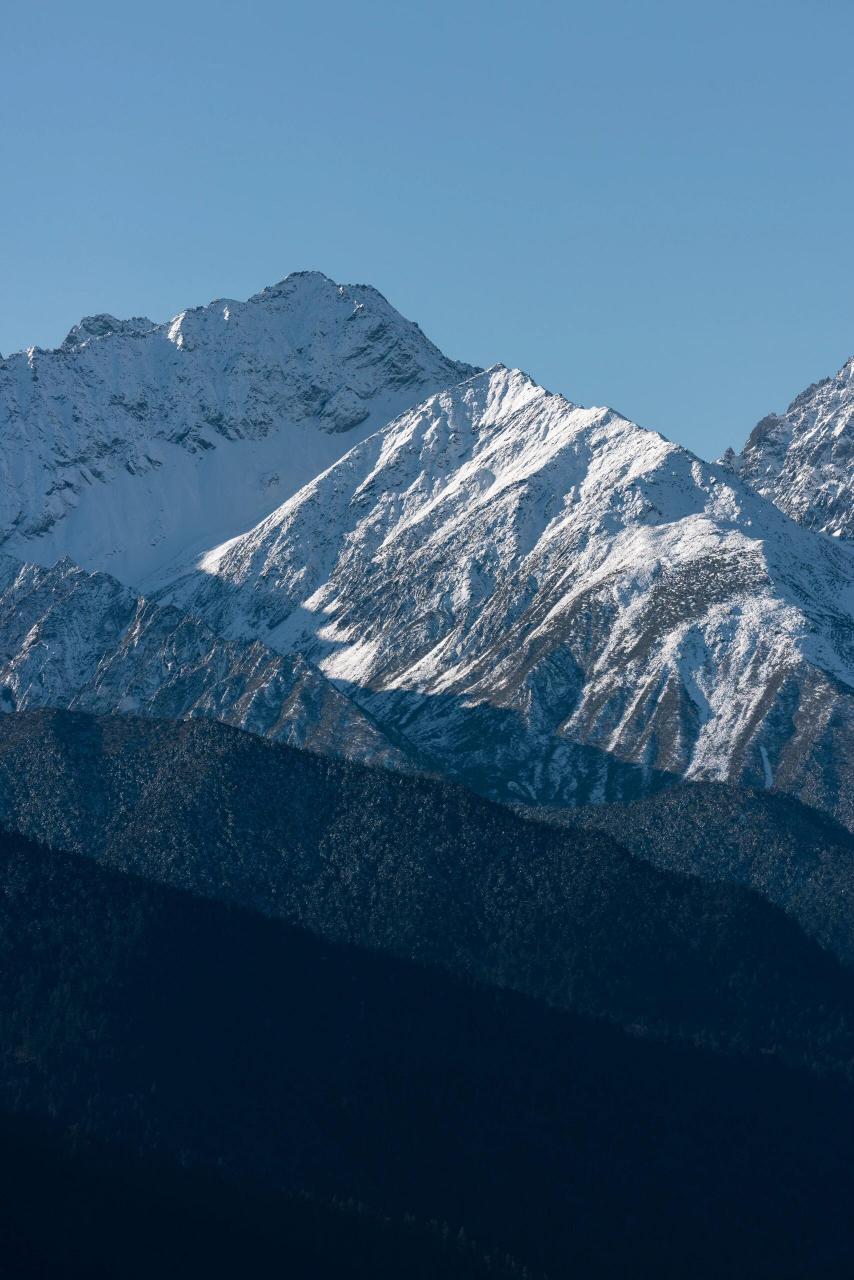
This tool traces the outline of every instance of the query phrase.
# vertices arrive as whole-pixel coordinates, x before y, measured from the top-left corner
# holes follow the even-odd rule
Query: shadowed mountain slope
[[[782,794],[713,783],[690,783],[664,790],[629,804],[598,805],[558,810],[528,810],[537,820],[608,833],[628,849],[658,867],[698,876],[706,880],[748,885],[796,919],[804,930],[846,963],[854,965],[854,836],[845,828],[819,812]]]
[[[0,556],[0,712],[51,706],[103,713],[135,713],[159,718],[210,717],[291,745],[405,769],[411,766],[406,753],[391,743],[372,719],[329,682],[315,666],[298,655],[283,656],[256,642],[226,641],[199,620],[153,604],[105,573],[87,573],[67,559],[49,569]]]
[[[786,1069],[769,1058],[741,1059],[649,1042],[506,992],[477,988],[391,957],[330,945],[283,924],[202,900],[6,836],[0,839],[0,1106],[52,1119],[84,1144],[91,1137],[263,1188],[308,1192],[316,1198],[353,1197],[374,1213],[449,1223],[450,1229],[556,1276],[765,1277],[829,1277],[850,1271],[854,1233],[850,1218],[852,1119],[851,1088]]]
[[[784,414],[770,413],[757,424],[739,455],[729,450],[722,461],[762,494],[799,523],[838,538],[854,538],[854,356],[836,374],[808,387],[794,399]]]
[[[780,912],[743,887],[713,884],[651,867],[602,833],[541,827],[449,784],[368,769],[275,745],[206,720],[175,723],[38,711],[4,718],[0,726],[0,819],[33,839],[90,855],[100,862],[303,925],[330,939],[375,947],[520,991],[654,1034],[708,1042],[735,1050],[760,1050],[846,1072],[852,1052],[851,986],[841,969]]]
[[[124,1280],[178,1280],[233,1280],[238,1276],[280,1276],[295,1280],[436,1280],[524,1279],[531,1273],[505,1256],[451,1230],[447,1223],[418,1223],[410,1217],[393,1218],[373,1213],[356,1202],[325,1203],[306,1196],[289,1196],[199,1169],[182,1168],[167,1157],[156,1158],[92,1139],[77,1123],[64,1131],[21,1116],[0,1115],[0,1235],[4,1272],[18,1280],[104,1280],[119,1276]]]

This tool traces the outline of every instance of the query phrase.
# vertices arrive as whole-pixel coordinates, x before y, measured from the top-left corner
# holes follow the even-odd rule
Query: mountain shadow
[[[227,1179],[203,1168],[185,1168],[162,1155],[158,1158],[94,1139],[75,1124],[65,1131],[25,1116],[0,1115],[0,1237],[5,1274],[18,1280],[44,1280],[47,1276],[73,1280],[146,1280],[181,1276],[182,1280],[232,1280],[239,1276],[279,1275],[294,1280],[436,1280],[526,1279],[532,1273],[509,1257],[487,1249],[443,1223],[420,1224],[410,1215],[395,1219],[371,1212],[356,1201],[325,1203],[305,1195],[290,1196],[253,1184]]]
[[[715,1045],[734,1052],[761,1052],[847,1074],[854,1054],[854,998],[850,977],[781,912],[742,886],[715,884],[650,866],[601,833],[543,827],[449,784],[373,770],[272,744],[209,721],[173,723],[45,711],[6,717],[0,737],[0,815],[6,824],[50,846],[80,852],[114,867],[304,926],[328,939],[381,949],[615,1022],[641,1033]]]
[[[455,781],[489,799],[503,803],[550,806],[629,801],[681,783],[681,775],[654,763],[642,765],[560,733],[562,725],[574,707],[575,681],[567,675],[563,697],[538,695],[532,687],[530,714],[525,715],[517,708],[486,701],[476,702],[456,694],[423,693],[405,689],[379,690],[335,678],[335,687],[382,728],[383,733],[427,773]]]
[[[201,1250],[222,1242],[225,1259],[255,1219],[259,1197],[297,1192],[319,1202],[350,1198],[394,1223],[409,1218],[476,1242],[479,1256],[509,1253],[530,1268],[561,1277],[829,1277],[849,1274],[854,1254],[851,1160],[854,1120],[851,1086],[790,1069],[767,1057],[733,1058],[643,1039],[505,991],[476,986],[405,961],[324,942],[302,931],[7,836],[0,839],[0,965],[0,1107],[24,1117],[47,1117],[79,1152],[80,1197],[93,1190],[82,1222],[68,1224],[67,1158],[4,1132],[4,1173],[16,1182],[0,1216],[19,1250],[31,1225],[68,1232],[72,1246],[88,1228],[115,1241],[113,1211],[131,1232],[120,1245],[144,1258],[170,1228],[164,1218],[191,1200],[189,1226],[210,1229],[210,1205],[223,1218]],[[280,1237],[283,1276],[311,1228],[282,1205],[262,1220],[260,1241],[244,1240],[246,1255]],[[231,1183],[233,1204],[220,1184],[200,1193],[183,1181],[207,1170]],[[188,1171],[153,1178],[131,1165],[138,1156]],[[331,1229],[330,1251],[347,1242],[347,1224]],[[126,1200],[141,1181],[143,1220]],[[90,1143],[108,1143],[119,1155],[86,1155]],[[188,1274],[183,1256],[159,1274]],[[455,1276],[453,1253],[433,1274]],[[355,1232],[353,1254],[373,1247]],[[100,1241],[83,1244],[97,1261]]]
[[[662,869],[699,876],[708,881],[723,881],[750,886],[794,918],[808,934],[850,967],[854,966],[854,835],[830,817],[784,794],[719,783],[684,783],[628,804],[591,805],[564,809],[525,808],[535,820],[607,833],[635,854]]]

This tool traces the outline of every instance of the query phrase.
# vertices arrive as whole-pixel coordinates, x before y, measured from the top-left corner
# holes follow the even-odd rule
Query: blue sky
[[[0,284],[0,351],[57,343],[79,316],[97,311],[165,317],[218,296],[243,297],[295,269],[317,268],[342,281],[372,282],[450,354],[477,363],[511,363],[581,403],[606,403],[710,457],[742,439],[757,419],[854,354],[854,77],[854,5],[827,1],[714,3],[527,0],[315,3],[57,3],[4,6],[0,52]]]

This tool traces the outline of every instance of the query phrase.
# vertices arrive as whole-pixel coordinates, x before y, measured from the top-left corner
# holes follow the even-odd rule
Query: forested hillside
[[[432,1219],[478,1243],[478,1256],[496,1251],[556,1276],[762,1276],[842,1274],[852,1245],[850,1152],[854,1134],[851,1088],[786,1068],[764,1055],[740,1059],[652,1042],[515,995],[458,981],[418,965],[323,942],[289,926],[99,867],[92,860],[46,851],[14,837],[1,841],[0,1099],[4,1109],[46,1118],[84,1145],[92,1139],[231,1179],[250,1195],[247,1222],[255,1221],[251,1189],[308,1194],[317,1202],[354,1198],[370,1213],[399,1222],[409,1214],[420,1232]],[[31,1156],[23,1154],[13,1225],[19,1236],[42,1210],[44,1226],[68,1220],[68,1185],[54,1153],[35,1189]],[[153,1207],[152,1241],[162,1239],[170,1204],[198,1194],[179,1181],[159,1191],[119,1158],[116,1196],[99,1191],[85,1218],[93,1227],[116,1206],[133,1230],[135,1210],[123,1202],[121,1186],[142,1178],[142,1203]],[[264,1227],[263,1241],[292,1233],[296,1258],[309,1230],[286,1213]],[[81,1168],[81,1188],[114,1176],[107,1156]],[[219,1212],[220,1194],[214,1185],[201,1194],[199,1213]],[[224,1211],[220,1240],[245,1210],[237,1197]],[[331,1254],[349,1235],[346,1221],[331,1236]],[[288,1246],[282,1246],[282,1274],[288,1274]],[[438,1274],[458,1274],[442,1260]]]
[[[165,722],[40,711],[9,717],[0,741],[0,818],[33,839],[90,855],[105,864],[307,927],[329,939],[373,947],[545,999],[555,1005],[602,1017],[640,1032],[715,1045],[731,1051],[759,1051],[845,1073],[852,1059],[854,1016],[851,981],[790,919],[750,890],[654,868],[603,833],[539,826],[451,785],[374,770],[274,745],[209,721]]]

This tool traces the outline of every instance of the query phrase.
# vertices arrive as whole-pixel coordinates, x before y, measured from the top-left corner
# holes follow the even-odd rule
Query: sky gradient
[[[755,421],[854,354],[853,5],[825,0],[729,3],[492,1],[229,3],[47,3],[4,9],[0,62],[0,284],[0,351],[57,344],[80,315],[101,311],[164,318],[219,296],[244,297],[296,269],[317,268],[343,282],[371,282],[452,356],[479,364],[519,365],[546,386],[584,404],[605,403],[709,457],[741,443]]]

